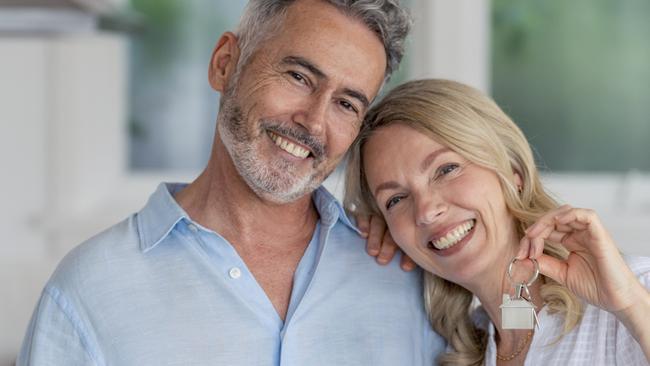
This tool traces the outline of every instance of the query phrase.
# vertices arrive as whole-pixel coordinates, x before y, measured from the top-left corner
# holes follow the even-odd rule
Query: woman
[[[650,352],[650,258],[622,258],[610,237],[593,211],[558,205],[544,190],[528,143],[520,130],[491,99],[468,86],[445,80],[421,80],[407,83],[393,90],[370,112],[351,153],[347,169],[346,206],[357,214],[383,216],[393,238],[403,251],[425,270],[425,302],[433,327],[449,342],[448,352],[439,359],[440,364],[469,365],[521,364],[536,365],[618,365],[648,364]],[[513,282],[526,282],[525,265],[537,261],[542,275],[527,288],[540,320],[537,329],[505,329],[501,323],[502,295],[515,293],[506,270],[513,259],[522,276]],[[481,302],[478,308],[471,306],[475,297]]]

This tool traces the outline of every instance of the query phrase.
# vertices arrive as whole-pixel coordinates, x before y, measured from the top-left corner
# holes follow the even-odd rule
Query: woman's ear
[[[520,174],[519,173],[515,171],[514,173],[513,171],[514,177],[514,183],[517,189],[518,193],[521,193],[523,190],[523,181]]]
[[[231,32],[225,32],[220,38],[213,51],[209,67],[209,82],[213,89],[223,93],[226,89],[230,80],[236,69],[240,54],[240,50],[238,45],[238,41],[235,35]]]

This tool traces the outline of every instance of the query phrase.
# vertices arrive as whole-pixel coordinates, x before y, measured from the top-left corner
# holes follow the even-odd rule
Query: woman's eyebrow
[[[429,154],[422,162],[420,167],[420,171],[423,172],[427,170],[440,154],[451,151],[448,147],[443,147]]]
[[[374,192],[374,196],[377,197],[379,191],[384,190],[391,189],[395,189],[400,187],[399,184],[393,181],[387,181],[389,182],[384,182],[380,184],[375,188]]]

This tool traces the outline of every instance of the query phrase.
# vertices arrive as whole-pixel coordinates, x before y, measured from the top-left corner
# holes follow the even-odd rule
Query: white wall
[[[88,33],[53,36],[0,36],[0,164],[3,178],[0,182],[0,196],[6,209],[0,211],[0,231],[4,232],[0,248],[0,293],[4,294],[0,307],[0,365],[8,364],[15,354],[40,291],[56,264],[72,245],[104,225],[107,219],[116,219],[103,210],[124,173],[125,162],[126,70],[125,45],[120,36]]]
[[[573,173],[555,174],[548,174],[543,177],[546,187],[561,201],[576,207],[590,208],[596,210],[604,225],[610,232],[613,238],[623,253],[637,255],[650,256],[650,241],[648,240],[647,229],[650,225],[650,173],[631,172],[622,174],[600,174],[590,173],[577,174]]]
[[[415,79],[426,78],[442,78],[451,79],[465,83],[487,92],[490,84],[489,65],[490,51],[489,47],[490,31],[490,0],[413,0],[413,10],[414,24],[411,36],[411,53],[409,57],[411,78]]]

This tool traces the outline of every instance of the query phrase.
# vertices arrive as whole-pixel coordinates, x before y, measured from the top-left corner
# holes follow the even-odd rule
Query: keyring
[[[539,274],[539,265],[536,259],[531,258],[527,258],[529,259],[533,262],[535,269],[533,275],[526,284],[526,286],[530,286],[537,278]],[[514,264],[518,259],[515,257],[510,261],[507,272],[509,280],[511,283],[515,284],[512,278],[512,269]]]

